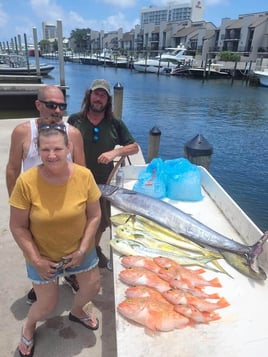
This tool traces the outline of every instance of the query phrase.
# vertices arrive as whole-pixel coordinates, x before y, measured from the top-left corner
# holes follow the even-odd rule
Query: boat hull
[[[167,62],[161,62],[157,60],[141,60],[133,63],[133,66],[136,71],[146,73],[170,73],[177,65]]]
[[[19,67],[15,68],[9,67],[1,67],[0,65],[0,75],[35,75],[37,74],[37,70],[36,67],[29,67],[31,68],[23,67]],[[50,66],[48,65],[46,66],[40,66],[40,74],[43,76],[45,76],[49,74],[54,68],[54,66]]]
[[[268,70],[264,71],[254,71],[254,73],[258,78],[260,82],[260,85],[263,86],[268,87]]]
[[[212,70],[204,70],[204,68],[190,68],[188,71],[190,76],[191,76],[195,78],[211,78],[215,79],[220,78],[227,78],[230,76],[228,72]]]

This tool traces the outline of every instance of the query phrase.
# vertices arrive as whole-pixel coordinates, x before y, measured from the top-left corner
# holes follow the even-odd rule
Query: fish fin
[[[212,294],[208,294],[208,298],[211,299],[220,299],[220,297],[218,293],[214,293]]]
[[[218,287],[222,287],[222,285],[219,280],[218,278],[215,278],[209,281],[209,282],[211,286]]]
[[[233,279],[233,275],[232,277],[231,274],[228,273],[221,265],[218,261],[219,260],[214,260],[210,263],[212,264],[217,268],[219,272],[226,274],[228,276]],[[222,257],[223,259],[223,256]]]
[[[197,274],[201,274],[207,271],[204,270],[206,269],[201,268],[199,269],[192,270],[193,273]]]
[[[228,306],[230,305],[227,300],[223,297],[221,298],[220,299],[217,303],[217,305],[220,307],[218,308],[223,308]]]

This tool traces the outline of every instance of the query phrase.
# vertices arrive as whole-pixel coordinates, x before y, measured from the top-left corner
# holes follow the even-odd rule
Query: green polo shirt
[[[110,173],[114,167],[113,162],[107,165],[98,163],[97,158],[104,152],[110,151],[114,149],[116,145],[125,146],[134,143],[135,141],[128,129],[122,120],[104,118],[98,126],[94,126],[88,119],[81,119],[80,113],[70,115],[68,122],[71,123],[80,130],[83,138],[86,162],[86,166],[91,170],[97,183],[106,183]],[[94,128],[98,128],[98,134],[94,133]],[[95,134],[99,138],[96,140],[92,139]]]

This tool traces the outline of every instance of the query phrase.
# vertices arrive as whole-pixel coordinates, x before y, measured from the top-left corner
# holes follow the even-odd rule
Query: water
[[[206,81],[168,76],[158,76],[154,74],[143,74],[124,69],[119,69],[70,63],[65,63],[65,75],[66,85],[70,87],[67,91],[68,114],[79,111],[84,92],[93,80],[97,78],[105,78],[114,86],[118,81],[124,88],[123,119],[140,145],[146,159],[148,146],[149,130],[156,125],[161,130],[161,140],[159,156],[164,159],[171,159],[182,157],[184,145],[198,134],[202,134],[214,148],[210,168],[210,172],[257,225],[263,230],[268,229],[268,192],[267,188],[268,166],[267,142],[268,138],[268,88],[247,86],[245,82],[226,80],[212,80]],[[59,78],[58,61],[49,60],[57,67],[51,73],[52,77],[46,78],[43,82],[58,84]]]

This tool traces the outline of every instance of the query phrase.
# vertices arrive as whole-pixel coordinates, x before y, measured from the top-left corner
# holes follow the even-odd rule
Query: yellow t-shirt
[[[20,209],[30,209],[30,223],[29,228],[32,234],[34,240],[39,249],[41,255],[46,257],[54,261],[59,261],[64,256],[78,249],[80,245],[80,239],[82,238],[87,220],[86,213],[86,202],[96,202],[100,198],[101,194],[90,170],[78,165],[74,164],[74,169],[72,175],[66,183],[57,185],[48,183],[38,172],[38,167],[34,167],[21,174],[17,180],[16,184],[9,200],[10,205]],[[93,247],[94,241],[88,249],[89,252]]]

